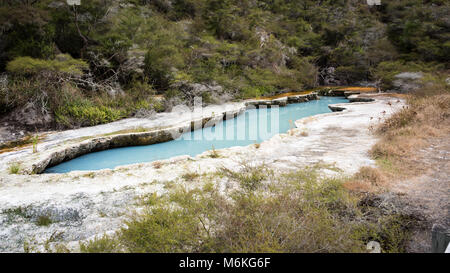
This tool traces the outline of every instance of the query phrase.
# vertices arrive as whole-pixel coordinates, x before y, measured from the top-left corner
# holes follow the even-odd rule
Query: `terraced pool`
[[[167,142],[143,146],[136,146],[117,148],[86,154],[71,160],[46,169],[44,173],[63,173],[78,170],[96,170],[112,168],[123,165],[160,160],[182,155],[196,156],[208,150],[226,148],[236,146],[243,146],[264,141],[279,133],[284,133],[294,126],[293,122],[301,118],[323,113],[331,112],[327,105],[331,104],[349,102],[344,97],[321,97],[320,100],[311,101],[302,103],[288,104],[287,106],[273,109],[269,108],[252,109],[246,111],[237,118],[221,121],[212,127],[208,127],[185,133],[177,139]]]

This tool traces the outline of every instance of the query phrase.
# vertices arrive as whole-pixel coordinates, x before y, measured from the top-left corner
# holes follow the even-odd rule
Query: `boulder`
[[[335,74],[336,70],[334,67],[326,67],[320,71],[319,75],[324,85],[329,85],[338,86],[342,85],[342,82],[338,79],[337,78]]]
[[[66,3],[65,3],[61,1],[52,1],[54,2],[50,2],[48,5],[49,8],[56,8],[54,9],[62,8],[66,6]]]
[[[156,118],[156,114],[157,114],[155,110],[153,109],[139,109],[134,115],[135,118],[139,118],[150,119],[152,120]]]
[[[203,105],[211,103],[218,101],[224,102],[226,98],[223,87],[214,82],[209,84],[203,83],[193,83],[182,81],[172,84],[172,88],[179,90],[183,95],[183,97],[189,105],[193,105],[194,99],[200,97],[204,98],[207,97],[207,101],[203,100]]]
[[[395,90],[404,93],[413,92],[417,90],[423,86],[422,82],[421,84],[421,80],[423,77],[423,73],[421,72],[404,72],[398,74],[394,76],[393,87],[394,85]]]
[[[42,128],[49,127],[54,120],[52,115],[42,108],[36,105],[35,103],[29,102],[25,106],[17,108],[9,115],[8,120],[19,123],[21,125],[30,128]]]
[[[375,99],[368,97],[361,96],[357,95],[351,95],[347,97],[350,103],[351,102],[371,102],[375,101]]]

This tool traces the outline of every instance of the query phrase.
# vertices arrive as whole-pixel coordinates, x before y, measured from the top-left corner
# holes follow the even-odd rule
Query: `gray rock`
[[[450,229],[448,225],[436,224],[435,223],[432,227],[432,252],[435,253],[448,253],[449,248],[450,244]]]
[[[49,9],[50,8],[61,8],[65,6],[67,4],[61,1],[55,1],[48,4]]]
[[[336,69],[333,67],[326,67],[319,72],[319,76],[321,77],[321,81],[322,80],[324,85],[335,85],[337,86],[342,85],[342,82],[338,80],[335,74]]]
[[[375,101],[375,99],[368,97],[361,96],[355,95],[351,95],[347,97],[349,100],[349,102],[371,102]]]
[[[155,119],[156,117],[156,111],[152,109],[140,109],[135,113],[134,117],[139,118],[151,119]]]
[[[177,89],[181,92],[188,105],[193,105],[194,99],[199,97],[203,97],[205,93],[208,94],[210,101],[203,101],[203,105],[213,103],[222,99],[221,102],[224,102],[223,99],[226,99],[225,93],[223,87],[214,82],[209,84],[203,83],[192,83],[180,81],[172,85],[172,88]]]
[[[393,85],[396,90],[401,92],[404,93],[413,92],[422,87],[421,79],[423,78],[423,73],[421,72],[404,72],[398,74],[394,76],[395,80],[393,81]]]
[[[81,0],[66,0],[67,4],[72,6],[75,5],[79,5],[81,4]]]
[[[18,108],[9,115],[8,120],[13,121],[25,126],[34,128],[34,127],[38,128],[47,127],[54,121],[53,116],[49,113],[43,108],[38,106],[32,102],[28,102],[24,107]]]
[[[40,207],[33,207],[27,210],[26,215],[30,219],[35,222],[41,217],[48,217],[52,223],[57,222],[79,222],[83,218],[81,214],[77,209],[73,208],[57,207],[53,205],[48,206]]]
[[[288,105],[286,104],[295,103],[307,102],[311,100],[319,100],[318,94],[314,93],[310,93],[312,94],[300,95],[299,95],[284,97],[277,99],[269,100],[265,99],[248,101],[246,102],[246,106],[249,107],[254,107],[258,108],[261,106],[267,106],[276,105],[282,107]]]

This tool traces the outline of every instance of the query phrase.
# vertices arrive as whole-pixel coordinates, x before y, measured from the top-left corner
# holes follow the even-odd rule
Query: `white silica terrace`
[[[250,109],[235,118],[219,122],[212,126],[185,133],[175,140],[151,145],[123,147],[86,154],[71,160],[46,169],[44,173],[62,173],[79,170],[92,170],[111,169],[118,166],[167,159],[172,157],[184,155],[195,156],[209,150],[226,148],[236,146],[246,146],[250,144],[259,143],[272,137],[277,134],[284,133],[295,126],[294,122],[298,119],[323,113],[331,112],[327,105],[331,104],[349,102],[343,97],[322,97],[318,100],[301,103],[289,104],[284,107]]]

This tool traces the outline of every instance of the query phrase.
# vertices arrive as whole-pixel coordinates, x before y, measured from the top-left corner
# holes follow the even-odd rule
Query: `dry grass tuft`
[[[381,172],[381,171],[375,168],[369,167],[365,166],[367,167],[361,167],[358,173],[355,174],[355,179],[356,179],[367,182],[373,184],[371,185],[379,186],[383,185],[386,181],[384,176]]]
[[[304,130],[302,130],[300,134],[301,136],[305,137],[309,135],[308,131]]]
[[[344,188],[352,192],[363,193],[371,193],[376,191],[375,187],[372,185],[371,184],[360,181],[354,180],[348,180],[350,181],[346,181],[343,185]]]
[[[185,173],[181,176],[184,180],[188,181],[192,181],[201,176],[199,175],[201,174],[199,174],[195,172],[186,172],[188,173]]]
[[[385,186],[387,181],[386,177],[383,172],[376,168],[365,166],[366,167],[361,167],[359,171],[350,179],[343,184],[346,189],[357,192],[375,192],[382,188],[381,187]]]
[[[152,163],[152,166],[156,169],[160,169],[163,165],[163,163],[159,161],[156,161]]]
[[[381,137],[377,144],[373,146],[370,152],[372,156],[380,163],[384,170],[391,175],[395,176],[414,175],[423,170],[424,167],[417,163],[415,156],[417,151],[426,146],[430,138],[449,135],[450,133],[450,93],[447,88],[441,87],[441,89],[426,92],[422,91],[408,96],[407,101],[408,105],[385,120],[376,129],[376,133]]]

